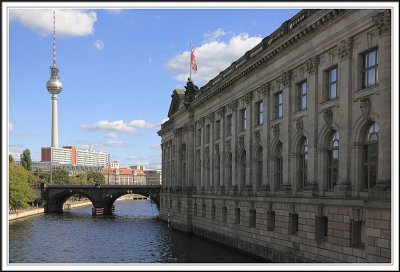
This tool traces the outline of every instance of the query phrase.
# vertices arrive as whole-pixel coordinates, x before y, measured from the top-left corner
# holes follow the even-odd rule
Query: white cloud
[[[113,147],[127,147],[132,145],[119,140],[110,140],[106,142],[105,141],[104,146]]]
[[[223,41],[219,41],[219,38],[227,34],[221,28],[210,34],[206,34],[206,38],[210,41],[203,44],[199,47],[195,48],[195,55],[198,69],[196,73],[192,72],[192,79],[196,85],[203,85],[213,78],[217,76],[220,72],[224,70],[248,51],[258,44],[263,39],[260,37],[251,37],[246,33],[242,33],[231,37],[228,42]],[[166,64],[166,69],[173,73],[175,79],[185,83],[189,75],[187,67],[189,66],[190,58],[190,51],[186,51],[172,59]]]
[[[94,11],[90,11],[67,9],[56,9],[56,32],[57,36],[83,36],[95,33],[94,32],[94,24],[97,20],[97,16]],[[35,32],[42,36],[45,36],[51,34],[53,30],[53,9],[10,9],[10,21],[18,21]]]
[[[202,43],[208,43],[216,41],[219,41],[220,37],[227,35],[227,33],[222,29],[220,28],[211,33],[209,32],[208,32],[204,34],[204,42]]]
[[[152,144],[151,147],[152,149],[160,151],[161,149],[161,148],[160,144]]]
[[[108,134],[105,136],[108,138],[117,138],[118,136],[116,133],[112,132]]]
[[[12,134],[14,129],[14,127],[13,123],[9,122],[9,134]]]
[[[145,128],[159,130],[161,123],[165,121],[165,119],[160,122],[156,123],[150,123],[144,120],[133,120],[128,122],[124,122],[123,120],[110,121],[106,120],[101,120],[96,123],[92,124],[84,124],[80,125],[81,128],[87,130],[91,131],[104,132],[109,134],[111,133],[126,132],[137,133],[141,129]]]
[[[123,9],[106,9],[107,12],[113,14],[113,15],[117,15],[123,12],[125,10]]]
[[[103,41],[99,40],[96,40],[93,44],[96,49],[99,50],[99,51],[104,49],[104,45]]]

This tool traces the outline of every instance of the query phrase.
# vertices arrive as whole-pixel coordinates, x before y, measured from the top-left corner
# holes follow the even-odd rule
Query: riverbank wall
[[[18,219],[32,216],[44,213],[44,208],[42,207],[38,207],[40,208],[31,208],[17,212],[18,213],[9,213],[9,221],[12,221]],[[90,201],[78,201],[74,202],[64,203],[64,209],[67,210],[80,207],[93,205]]]

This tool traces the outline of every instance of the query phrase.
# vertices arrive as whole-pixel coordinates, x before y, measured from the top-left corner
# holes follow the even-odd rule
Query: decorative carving
[[[214,112],[212,112],[207,116],[207,119],[211,124],[214,120]]]
[[[186,158],[186,146],[185,144],[181,144],[181,146],[179,152],[180,157],[183,162]]]
[[[259,129],[258,131],[255,131],[254,135],[254,139],[256,144],[260,144],[260,139],[261,137]]]
[[[229,109],[233,112],[235,112],[237,108],[238,104],[238,101],[236,100],[234,101],[232,101],[228,106]]]
[[[364,97],[360,98],[360,108],[364,118],[367,119],[369,119],[370,107],[371,109],[370,101],[368,97]]]
[[[327,108],[329,109],[325,109],[323,113],[323,116],[327,127],[331,127],[332,126],[333,118],[333,112],[331,108]]]
[[[292,77],[292,70],[287,70],[289,71],[284,72],[281,76],[280,80],[284,87],[285,86],[286,86],[290,84]]]
[[[306,60],[306,68],[309,74],[310,73],[315,73],[317,71],[319,63],[319,56],[315,56],[315,57],[310,58]]]
[[[277,139],[279,138],[280,132],[279,124],[277,124],[272,127],[273,131],[274,138]]]
[[[221,108],[216,111],[216,112],[221,119],[224,115],[225,113],[225,107],[221,107]]]
[[[244,137],[239,137],[237,140],[237,149],[239,155],[244,148]]]
[[[243,97],[244,102],[248,105],[251,103],[252,97],[252,92],[251,92],[247,94]]]
[[[303,122],[302,118],[300,118],[296,120],[296,125],[297,133],[301,135],[303,134]]]
[[[204,118],[199,119],[197,122],[196,121],[198,127],[201,127],[199,128],[203,127],[204,123]]]
[[[174,136],[176,137],[180,136],[181,132],[182,132],[182,128],[178,128],[174,130]]]
[[[190,78],[188,78],[188,81],[185,87],[186,91],[185,92],[185,97],[184,102],[186,106],[186,107],[194,100],[195,96],[199,91],[198,87],[192,82]]]
[[[262,94],[262,95],[267,96],[269,96],[269,93],[271,89],[271,83],[269,82],[265,82],[267,83],[262,84],[260,90]]]
[[[353,40],[352,37],[349,38],[345,40],[342,40],[338,45],[338,54],[340,58],[340,59],[344,59],[348,57],[351,57],[352,53],[353,44]]]
[[[379,12],[374,16],[372,18],[375,25],[379,31],[379,35],[381,35],[385,33],[390,33],[391,27],[391,13],[390,9],[388,9],[381,12]]]
[[[192,132],[193,133],[195,129],[195,125],[194,124],[191,124],[187,125],[189,132]]]

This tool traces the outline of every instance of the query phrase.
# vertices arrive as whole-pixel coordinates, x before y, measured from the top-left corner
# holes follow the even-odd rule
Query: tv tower
[[[58,95],[62,90],[63,86],[59,78],[58,73],[59,69],[56,66],[56,42],[55,19],[55,11],[53,11],[53,63],[50,68],[51,76],[46,85],[48,92],[52,94],[52,130],[51,143],[51,147],[58,147],[58,112],[57,105]]]

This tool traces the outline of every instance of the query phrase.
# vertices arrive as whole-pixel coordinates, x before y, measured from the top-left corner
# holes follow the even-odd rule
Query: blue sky
[[[154,9],[56,9],[57,55],[57,64],[63,89],[58,98],[59,146],[74,145],[83,149],[91,144],[93,150],[109,152],[112,160],[118,160],[122,166],[142,164],[150,168],[159,168],[161,159],[160,138],[157,134],[161,123],[166,120],[173,89],[183,87],[189,75],[189,45],[192,40],[199,71],[191,76],[197,86],[202,86],[281,25],[285,21],[297,13],[299,9]],[[40,161],[40,148],[51,144],[51,96],[46,89],[46,83],[49,78],[49,68],[52,63],[52,9],[19,9],[10,11],[9,38],[9,152],[18,160],[23,149],[29,148],[34,161]]]

